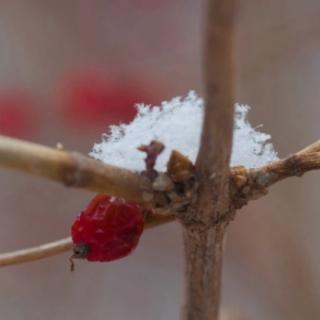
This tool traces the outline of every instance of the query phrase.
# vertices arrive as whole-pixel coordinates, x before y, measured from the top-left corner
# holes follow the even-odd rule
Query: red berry
[[[98,194],[89,204],[85,210],[78,216],[72,226],[71,231],[72,239],[74,243],[74,258],[84,258],[90,261],[112,261],[126,256],[132,252],[136,247],[143,230],[144,225],[144,221],[140,206],[136,203],[102,194]]]

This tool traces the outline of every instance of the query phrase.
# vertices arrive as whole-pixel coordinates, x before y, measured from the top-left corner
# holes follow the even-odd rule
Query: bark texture
[[[185,227],[184,236],[186,263],[186,302],[184,313],[184,320],[217,320],[219,315],[220,294],[223,247],[223,240],[228,220],[220,220],[220,217],[230,217],[230,191],[229,180],[230,170],[229,165],[232,143],[234,111],[233,32],[234,10],[235,0],[209,0],[207,10],[204,69],[206,91],[205,100],[205,113],[200,148],[196,163],[196,173],[197,189],[194,202],[191,206],[190,211],[182,221]]]

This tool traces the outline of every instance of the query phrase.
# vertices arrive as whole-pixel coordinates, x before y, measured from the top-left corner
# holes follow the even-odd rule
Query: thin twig
[[[69,152],[11,138],[0,135],[0,166],[9,168],[48,178],[48,179],[60,182],[69,187],[81,188],[96,192],[104,193],[140,202],[142,202],[142,192],[141,190],[143,182],[139,174],[131,172],[131,171],[102,163],[75,152]]]
[[[46,258],[60,254],[71,250],[72,246],[72,242],[70,237],[67,238],[48,243],[33,247],[19,250],[6,253],[0,254],[0,267],[24,263],[25,262],[29,262],[38,260]]]
[[[306,154],[315,152],[319,152],[320,150],[320,140],[317,141],[310,145],[304,148],[298,152],[297,153],[298,155],[302,154]]]
[[[234,74],[233,65],[233,28],[234,4],[235,0],[209,0],[206,26],[206,43],[204,65],[204,69],[206,90],[205,101],[206,106],[200,148],[196,163],[198,170],[207,176],[211,175],[218,172],[222,169],[226,171],[228,167],[231,149],[234,113],[234,87],[233,78]]]
[[[204,122],[199,152],[196,162],[196,175],[198,187],[196,200],[190,211],[181,218],[184,227],[184,238],[186,262],[186,300],[184,315],[184,320],[217,320],[219,311],[223,246],[224,235],[227,222],[213,224],[213,220],[217,222],[222,215],[226,215],[230,208],[229,187],[229,177],[230,173],[229,164],[232,142],[234,112],[233,45],[233,31],[235,4],[235,0],[209,0],[206,27],[206,42],[204,68],[206,89]]]
[[[261,167],[253,169],[248,169],[244,167],[234,167],[231,171],[231,179],[233,187],[233,195],[232,204],[235,208],[239,208],[247,204],[249,200],[255,200],[267,194],[270,187],[278,182],[290,177],[300,177],[307,172],[320,169],[320,140],[319,140],[294,154],[282,159],[273,161]]]
[[[72,240],[69,236],[68,238],[63,239],[48,243],[33,247],[1,254],[0,255],[0,267],[30,262],[46,258],[67,252],[71,250],[73,246]],[[165,224],[174,220],[176,216],[170,215],[152,214],[147,217],[145,221],[145,229],[149,229]]]
[[[249,171],[249,176],[251,187],[257,189],[262,188],[266,189],[272,185],[276,183],[289,177],[300,177],[305,173],[312,170],[320,169],[320,152],[313,152],[309,153],[298,153],[290,156],[286,158],[271,162],[271,163],[257,169],[253,169]]]

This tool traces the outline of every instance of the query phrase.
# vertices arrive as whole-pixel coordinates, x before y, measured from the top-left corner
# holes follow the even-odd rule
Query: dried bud
[[[194,166],[192,162],[185,156],[179,152],[175,150],[173,150],[167,165],[167,172],[170,178],[175,182],[185,182],[190,179],[193,175],[194,171]]]

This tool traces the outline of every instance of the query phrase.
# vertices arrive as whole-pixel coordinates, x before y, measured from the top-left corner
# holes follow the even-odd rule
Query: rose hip
[[[73,251],[74,253],[72,258],[82,258],[91,261],[112,261],[126,256],[132,252],[136,247],[143,231],[144,221],[140,206],[136,203],[113,197],[103,194],[98,194],[89,204],[86,209],[82,211],[73,224],[71,230],[72,240],[75,245]]]

